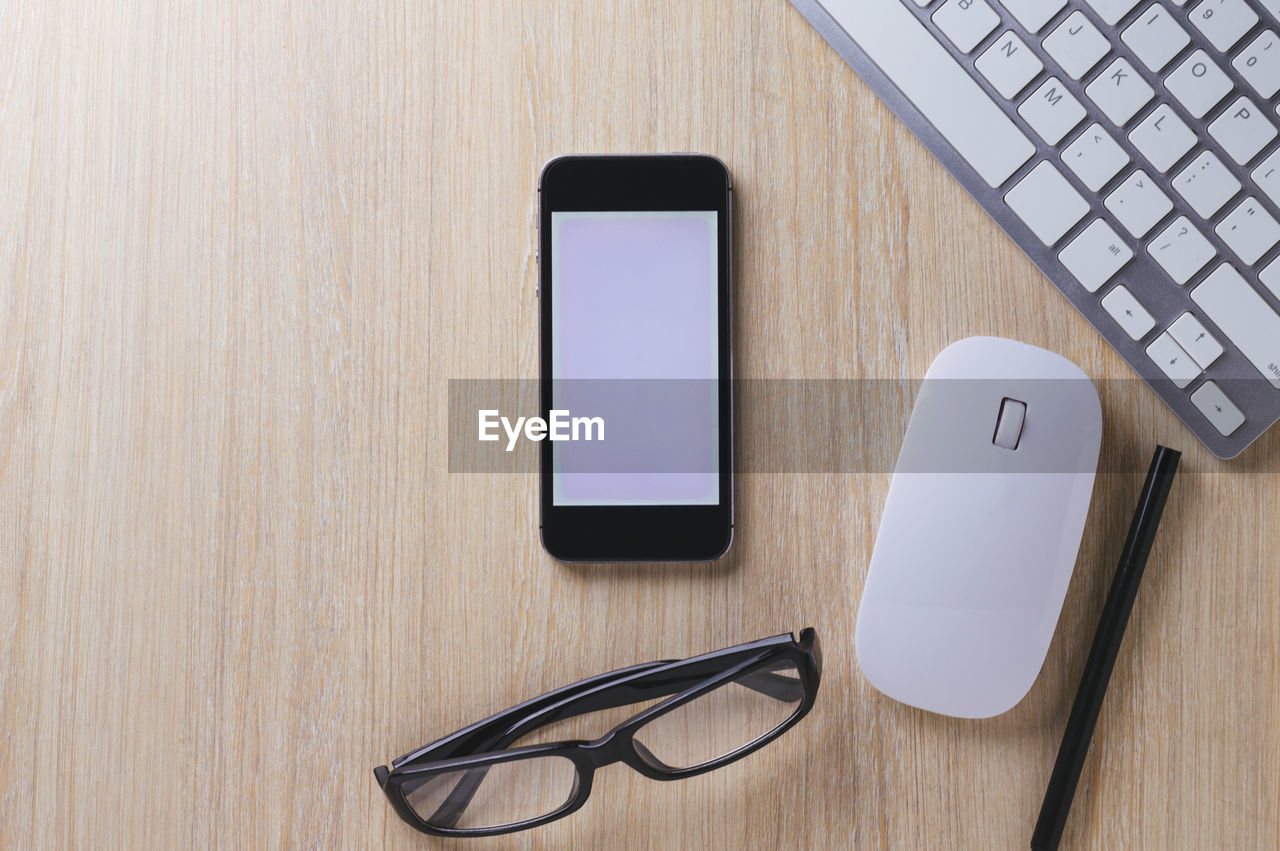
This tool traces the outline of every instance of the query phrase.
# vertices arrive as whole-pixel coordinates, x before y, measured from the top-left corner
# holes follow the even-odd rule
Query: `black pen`
[[[1052,851],[1058,847],[1086,755],[1142,576],[1180,459],[1180,452],[1159,445],[1154,455],[1094,637],[1030,844],[1033,851]]]

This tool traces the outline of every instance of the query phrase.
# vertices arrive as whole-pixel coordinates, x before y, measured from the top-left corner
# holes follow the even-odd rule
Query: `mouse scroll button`
[[[1026,410],[1026,403],[1005,397],[1002,401],[993,440],[993,444],[1006,449],[1013,450],[1017,449],[1025,420]]]

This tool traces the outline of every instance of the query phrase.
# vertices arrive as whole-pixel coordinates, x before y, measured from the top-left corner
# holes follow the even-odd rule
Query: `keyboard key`
[[[1088,212],[1089,205],[1052,164],[1046,161],[1038,164],[1005,195],[1005,202],[1044,244],[1052,246]]]
[[[1158,4],[1151,4],[1120,36],[1139,59],[1153,72],[1159,72],[1191,41],[1183,26],[1177,23],[1165,8]]]
[[[1122,268],[1133,256],[1133,252],[1104,220],[1096,219],[1058,254],[1059,260],[1088,292],[1096,292]]]
[[[1066,6],[1067,0],[1003,0],[1003,6],[1010,13],[1032,34],[1038,33],[1059,11]]]
[[[1197,408],[1223,436],[1230,436],[1246,421],[1243,414],[1213,381],[1206,381],[1189,397]]]
[[[932,21],[955,45],[963,53],[969,53],[989,34],[1000,24],[999,15],[983,0],[948,0],[932,17]]]
[[[1280,299],[1280,258],[1277,258],[1265,267],[1259,275],[1259,279],[1271,292],[1278,299]]]
[[[1118,58],[1087,86],[1086,93],[1117,126],[1122,126],[1150,101],[1154,94],[1153,90],[1126,59]]]
[[[1155,325],[1155,320],[1151,315],[1136,299],[1124,285],[1117,285],[1100,301],[1103,307],[1121,327],[1132,340],[1141,340]]]
[[[1278,133],[1263,111],[1258,110],[1247,98],[1241,97],[1208,126],[1209,133],[1217,140],[1232,159],[1240,165],[1244,165],[1261,151]]]
[[[1280,240],[1280,225],[1253,197],[1247,197],[1214,228],[1224,242],[1248,265],[1253,265]]]
[[[1184,388],[1203,372],[1194,361],[1177,343],[1167,331],[1155,339],[1146,349],[1147,355],[1179,389]]]
[[[1147,159],[1153,167],[1161,173],[1165,173],[1195,145],[1197,138],[1195,134],[1177,115],[1169,105],[1160,103],[1129,135],[1129,139]]]
[[[1035,146],[936,38],[922,26],[913,13],[899,2],[829,2],[825,7],[845,32],[858,33],[858,45],[968,164],[990,187],[998,188],[1034,154]]]
[[[1276,388],[1280,390],[1280,317],[1230,264],[1223,263],[1191,292],[1192,299],[1244,355]]]
[[[1075,11],[1043,40],[1043,47],[1072,79],[1079,80],[1110,52],[1110,43],[1090,20],[1080,11]]]
[[[1018,109],[1019,113],[1048,144],[1056,145],[1086,116],[1086,110],[1057,78],[1049,77]]]
[[[1062,160],[1091,191],[1098,191],[1131,161],[1128,155],[1099,123],[1091,126],[1064,150],[1061,155]]]
[[[1209,218],[1239,191],[1240,183],[1226,168],[1218,157],[1210,151],[1204,151],[1198,156],[1173,179],[1173,187],[1192,207],[1203,218]]]
[[[1256,24],[1259,19],[1256,13],[1242,0],[1204,0],[1192,9],[1189,17],[1192,25],[1199,29],[1217,50],[1225,52],[1235,45],[1244,34]]]
[[[1280,0],[1259,0],[1260,5],[1268,12],[1273,19],[1280,19]]]
[[[1165,85],[1194,118],[1202,118],[1225,97],[1232,87],[1230,79],[1209,57],[1203,50],[1196,50],[1165,79]]]
[[[1224,351],[1221,345],[1190,312],[1184,314],[1169,327],[1169,333],[1184,351],[1203,369],[1207,369]]]
[[[1280,205],[1280,149],[1277,149],[1263,161],[1251,174],[1251,178],[1257,187],[1262,190],[1272,202]]]
[[[1269,99],[1280,90],[1280,39],[1274,31],[1266,30],[1257,36],[1232,62],[1235,68],[1263,98]]]
[[[1212,245],[1184,215],[1175,220],[1148,245],[1147,251],[1179,286],[1183,286],[1216,255]]]
[[[1137,0],[1086,0],[1087,4],[1094,9],[1104,22],[1110,25],[1114,25],[1136,5]]]
[[[1135,170],[1103,201],[1105,205],[1134,237],[1144,237],[1173,207],[1173,202],[1142,170]]]
[[[975,66],[1003,97],[1011,99],[1023,90],[1026,86],[1044,67],[1042,62],[1013,31],[1008,31],[993,43],[975,62]]]

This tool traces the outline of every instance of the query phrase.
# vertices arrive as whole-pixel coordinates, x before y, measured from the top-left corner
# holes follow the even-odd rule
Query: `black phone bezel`
[[[576,562],[627,561],[712,561],[727,552],[733,538],[732,283],[732,183],[727,167],[716,157],[696,154],[664,154],[660,155],[626,155],[564,156],[549,161],[541,172],[538,189],[539,299],[539,388],[541,417],[550,417],[552,272],[555,260],[551,249],[550,214],[554,211],[709,210],[717,211],[718,313],[719,502],[715,505],[635,506],[553,506],[551,474],[554,444],[545,440],[540,444],[540,529],[543,548],[557,560]]]

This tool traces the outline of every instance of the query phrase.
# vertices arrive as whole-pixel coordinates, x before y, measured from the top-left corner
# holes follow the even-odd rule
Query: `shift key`
[[[1035,152],[1037,148],[970,75],[970,71],[956,62],[946,48],[899,0],[824,0],[822,6],[902,93],[990,187],[1001,187]]]
[[[1230,264],[1223,263],[1198,286],[1191,293],[1192,300],[1202,308],[1209,319],[1214,322],[1245,356],[1276,388],[1280,389],[1280,317]]]

